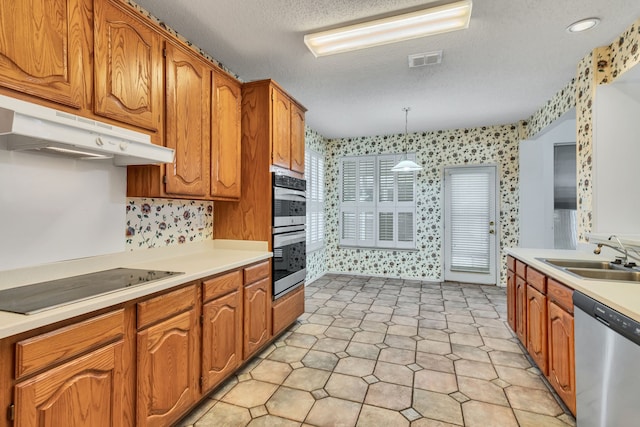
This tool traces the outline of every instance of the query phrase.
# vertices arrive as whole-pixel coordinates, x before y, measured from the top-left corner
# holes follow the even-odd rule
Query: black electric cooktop
[[[0,311],[7,311],[22,314],[34,314],[49,309],[76,302],[130,287],[185,273],[178,272],[122,268],[116,268],[108,270],[28,285],[13,288],[0,291]]]

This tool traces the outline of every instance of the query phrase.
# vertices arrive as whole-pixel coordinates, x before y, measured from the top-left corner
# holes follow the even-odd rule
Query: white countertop
[[[579,291],[620,312],[635,320],[640,322],[640,283],[584,279],[577,277],[569,273],[538,260],[537,258],[560,259],[576,259],[606,261],[613,259],[603,255],[596,255],[590,252],[563,250],[512,248],[506,248],[505,252],[522,261],[539,271],[574,289]]]
[[[213,275],[272,257],[267,242],[220,240],[213,240],[159,248],[126,252],[41,265],[27,268],[0,271],[0,289],[5,289],[120,267],[175,271],[185,273],[149,283],[128,288],[30,315],[24,315],[0,311],[0,339],[33,329],[165,290],[184,283]]]

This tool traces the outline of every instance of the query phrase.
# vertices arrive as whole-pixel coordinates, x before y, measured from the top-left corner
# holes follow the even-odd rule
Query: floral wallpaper
[[[211,240],[213,236],[213,202],[146,198],[128,198],[126,208],[126,250],[144,249],[207,240]]]
[[[575,106],[575,88],[576,80],[572,79],[567,85],[558,92],[539,110],[530,117],[527,121],[527,130],[525,138],[532,138],[560,117],[567,111]]]
[[[307,283],[312,282],[323,275],[326,271],[326,246],[308,253],[306,257],[307,267]],[[325,149],[327,141],[323,136],[307,126],[305,129],[305,149],[311,149],[321,154],[325,154],[326,153]],[[327,181],[325,169],[325,183]]]
[[[610,55],[611,67],[611,76],[613,80],[640,62],[640,19],[638,19],[613,42],[610,46],[611,56]]]
[[[518,216],[518,147],[519,141],[517,125],[496,126],[409,134],[409,151],[417,153],[417,161],[425,168],[417,175],[417,251],[350,249],[339,247],[339,158],[348,155],[395,153],[401,151],[404,134],[331,140],[327,140],[326,183],[325,197],[326,209],[326,253],[327,271],[346,272],[397,277],[410,277],[418,279],[440,279],[442,275],[442,253],[443,239],[441,226],[442,218],[442,175],[444,166],[472,164],[497,164],[499,168],[500,190],[500,227],[501,247],[517,246],[519,233]],[[506,269],[500,273],[503,287],[506,282]],[[500,265],[506,265],[506,259]]]

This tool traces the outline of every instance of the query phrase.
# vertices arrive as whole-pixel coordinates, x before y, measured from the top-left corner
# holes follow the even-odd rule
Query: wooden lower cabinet
[[[550,301],[548,304],[548,323],[549,345],[548,374],[548,379],[558,394],[563,400],[572,413],[576,413],[575,365],[574,328],[574,317],[554,302]]]
[[[149,301],[148,305],[138,306],[139,318],[147,306],[155,315],[146,316],[149,322],[156,322],[163,317],[163,312],[170,312],[175,309],[177,300],[182,299],[186,310],[151,325],[138,332],[137,337],[138,354],[137,391],[137,426],[167,426],[178,419],[200,398],[199,381],[199,339],[200,335],[198,317],[196,306],[196,286],[188,286],[186,294],[183,289],[163,295]],[[191,300],[184,300],[185,296],[191,296]],[[163,311],[163,303],[167,303]]]
[[[234,291],[203,304],[202,344],[202,388],[204,393],[212,389],[232,373],[242,362],[243,343],[242,314],[242,280],[240,275],[239,287]]]
[[[271,286],[271,281],[269,277],[244,286],[244,359],[249,358],[271,338],[271,294],[270,290]]]
[[[304,311],[304,285],[287,294],[273,303],[272,314],[272,327],[273,335],[275,335],[282,331],[297,319]]]
[[[531,286],[526,286],[527,305],[526,310],[528,315],[527,324],[527,339],[526,346],[529,353],[536,363],[543,374],[547,376],[547,300],[546,296]]]
[[[123,417],[123,394],[124,382],[122,372],[122,363],[123,340],[121,340],[94,351],[55,368],[46,371],[28,380],[18,383],[15,388],[15,426],[28,427],[63,425],[67,427],[101,426],[108,427],[125,425]]]

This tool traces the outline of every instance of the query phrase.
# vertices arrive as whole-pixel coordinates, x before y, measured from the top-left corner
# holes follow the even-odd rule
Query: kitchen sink
[[[567,271],[578,276],[589,279],[635,282],[640,282],[640,271],[603,270],[584,268],[566,268]]]
[[[553,259],[537,258],[541,261],[556,267],[565,268],[593,269],[602,270],[611,270],[616,269],[617,266],[613,265],[608,261],[582,260]]]

